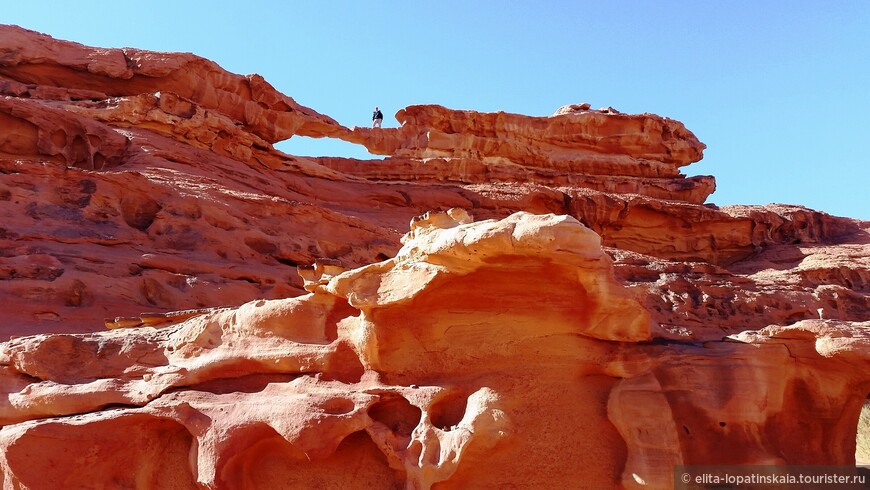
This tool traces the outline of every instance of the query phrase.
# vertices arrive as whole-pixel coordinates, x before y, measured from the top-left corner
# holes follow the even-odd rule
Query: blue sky
[[[88,45],[188,52],[203,56],[238,74],[259,73],[283,93],[347,126],[369,125],[372,107],[379,104],[385,114],[384,126],[398,125],[392,115],[406,105],[429,103],[480,111],[504,111],[539,116],[550,115],[561,105],[584,102],[632,113],[650,112],[680,120],[708,146],[703,161],[683,169],[687,175],[716,175],[718,190],[707,200],[720,205],[781,203],[800,204],[832,214],[870,220],[870,158],[864,148],[870,141],[870,0],[794,1],[517,1],[273,2],[96,1],[62,2],[31,0],[4,5],[0,20]],[[294,138],[276,146],[292,154],[368,157],[365,150],[343,142]]]

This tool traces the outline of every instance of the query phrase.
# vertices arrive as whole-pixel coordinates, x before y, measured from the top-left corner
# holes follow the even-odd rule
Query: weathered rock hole
[[[409,437],[414,429],[420,422],[422,415],[421,409],[413,405],[406,399],[398,395],[388,393],[383,395],[382,399],[371,406],[368,410],[368,414],[372,419],[385,425],[396,434],[402,436]]]
[[[84,138],[80,135],[76,135],[73,140],[70,146],[68,163],[71,163],[75,165],[81,165],[85,163],[90,163],[90,154]]]
[[[457,392],[449,394],[437,401],[431,406],[429,415],[431,423],[435,426],[445,431],[449,431],[454,429],[464,417],[467,405],[467,398],[463,393]]]
[[[97,170],[102,169],[105,165],[106,158],[100,153],[98,152],[93,155],[93,166],[95,170]]]
[[[344,398],[334,398],[325,401],[319,404],[318,408],[325,413],[333,415],[339,415],[352,412],[355,408],[355,404],[352,400]]]
[[[217,378],[195,384],[185,387],[177,387],[172,391],[196,391],[217,394],[242,393],[258,393],[263,391],[269,385],[275,383],[287,383],[299,378],[299,374],[285,373],[280,374],[274,373],[254,373],[233,378]]]
[[[720,421],[719,424],[720,427],[726,427],[726,422],[722,421]]]
[[[180,423],[143,414],[134,414],[85,423],[65,425],[60,437],[51,432],[58,427],[45,424],[34,428],[4,451],[4,458],[21,488],[81,488],[94,487],[94,474],[106,483],[103,488],[196,488],[197,484],[188,462],[193,440],[191,433]],[[41,465],[32,464],[36,454],[58,464]],[[87,461],[88,473],[76,470],[82,461]]]
[[[36,125],[24,119],[0,112],[0,126],[4,130],[0,135],[0,150],[17,155],[32,155],[34,151],[41,152],[42,145],[38,144],[41,131]]]
[[[247,246],[253,250],[261,254],[268,255],[274,254],[278,251],[278,247],[274,244],[266,240],[256,237],[247,237],[243,240]]]
[[[121,200],[121,213],[124,220],[127,224],[133,228],[143,231],[147,230],[151,225],[162,208],[156,201],[144,195],[127,196]]]
[[[50,139],[53,145],[57,148],[63,148],[66,146],[67,136],[65,132],[61,129],[57,129],[52,131],[50,135]]]

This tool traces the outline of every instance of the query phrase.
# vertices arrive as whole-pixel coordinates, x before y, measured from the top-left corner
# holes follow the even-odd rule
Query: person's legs
[[[373,126],[371,127],[376,128],[374,127],[380,128],[382,123],[382,119],[376,119],[374,120],[373,121]]]

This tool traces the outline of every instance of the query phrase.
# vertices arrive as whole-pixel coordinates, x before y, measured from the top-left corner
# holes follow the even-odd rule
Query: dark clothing
[[[379,110],[375,111],[374,110],[372,120],[375,121],[373,120],[383,119],[383,115],[381,111]]]

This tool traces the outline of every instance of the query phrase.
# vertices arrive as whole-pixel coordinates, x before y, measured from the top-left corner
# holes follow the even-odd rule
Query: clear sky
[[[0,20],[87,45],[193,52],[239,74],[259,73],[285,94],[347,126],[370,125],[372,107],[379,105],[385,114],[384,127],[398,125],[392,114],[406,105],[434,103],[457,109],[512,112],[539,116],[550,115],[561,105],[584,102],[632,113],[649,112],[680,120],[708,146],[703,161],[684,168],[686,175],[714,174],[718,190],[707,200],[720,205],[781,203],[800,204],[837,215],[870,220],[870,160],[866,148],[870,142],[870,0],[789,0],[555,1],[461,0],[369,2],[307,1],[187,2],[182,0],[138,2],[81,0],[76,2],[30,0],[4,4]],[[348,143],[298,137],[276,146],[292,154],[367,157],[365,150]]]

